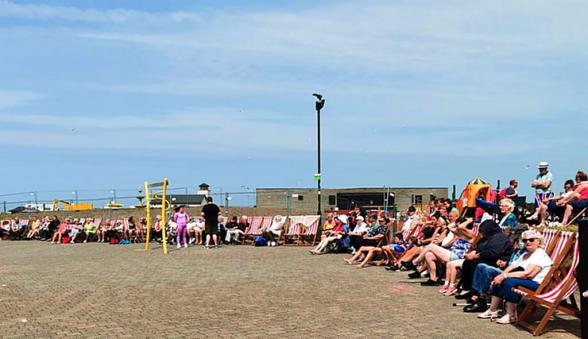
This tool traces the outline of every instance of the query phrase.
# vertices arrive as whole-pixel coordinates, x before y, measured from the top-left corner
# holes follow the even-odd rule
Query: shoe
[[[420,283],[421,286],[439,286],[440,282],[438,280],[434,280],[428,279],[427,281],[423,282]]]
[[[465,293],[464,294],[462,290],[462,292],[461,294],[457,294],[455,295],[455,299],[462,300],[470,298],[473,294],[473,292],[469,291]]]
[[[185,248],[188,248],[188,244],[186,242],[184,245]]]
[[[181,247],[181,245],[179,244],[177,244],[177,248],[180,249]]]
[[[422,277],[420,272],[416,271],[413,272],[409,274],[408,273],[408,278],[413,279],[417,279]]]
[[[478,315],[477,317],[481,319],[493,319],[498,318],[499,314],[499,310],[493,311],[491,309],[487,309],[486,311]]]
[[[399,267],[395,265],[390,265],[385,268],[388,271],[393,272],[399,270]]]
[[[407,269],[410,270],[415,270],[417,269],[415,265],[410,261],[406,262],[401,262],[401,265]]]
[[[443,294],[447,291],[450,286],[449,285],[445,285],[445,283],[439,290],[438,292],[442,294]]]
[[[501,324],[511,324],[516,322],[517,321],[516,317],[512,317],[508,314],[506,314],[500,318],[496,320],[496,323]]]
[[[276,242],[275,241],[271,243],[271,246],[274,247],[276,246]]]
[[[455,294],[457,290],[458,289],[452,286],[448,286],[448,287],[445,291],[444,295],[446,296],[450,296]]]
[[[479,300],[479,301],[473,304],[465,306],[462,310],[466,313],[476,313],[483,312],[487,310],[488,310],[488,306],[485,300]]]

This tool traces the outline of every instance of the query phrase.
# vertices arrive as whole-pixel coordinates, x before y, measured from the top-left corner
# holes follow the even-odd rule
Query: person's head
[[[342,215],[338,215],[337,218],[341,223],[342,224],[347,224],[348,220],[348,216],[345,214],[340,214]]]
[[[374,215],[368,215],[368,219],[367,217],[369,224],[371,224],[375,223],[376,219]]]
[[[408,216],[412,216],[416,213],[416,209],[415,207],[411,205],[408,209],[407,214]]]
[[[514,201],[508,198],[505,198],[500,201],[500,209],[502,214],[508,214],[514,211],[515,205]]]
[[[451,210],[448,215],[450,222],[454,222],[458,219],[459,215],[458,211],[456,210]]]
[[[360,215],[356,217],[356,222],[359,224],[364,222],[364,217]]]
[[[548,163],[543,161],[538,164],[538,169],[540,174],[543,175],[547,173],[548,171]]]
[[[181,213],[185,213],[185,206],[180,206],[179,209],[180,214]]]
[[[334,217],[333,213],[328,213],[327,215],[327,219],[328,221],[332,221]]]
[[[156,220],[162,220],[161,215],[158,214],[156,217]]]
[[[238,217],[236,216],[232,216],[231,220],[233,221],[231,222],[237,222],[238,221]]]
[[[580,170],[578,171],[577,172],[575,178],[576,182],[579,182],[588,181],[588,177],[585,172],[584,172]]]
[[[213,200],[212,196],[208,196],[206,199],[207,203],[212,203],[213,201]]]
[[[130,216],[128,219],[129,224],[130,223],[133,223],[134,221],[134,217]]]
[[[387,225],[389,221],[388,217],[382,216],[378,218],[378,223],[381,225]]]
[[[516,188],[518,187],[518,181],[515,179],[511,179],[509,183],[511,187]]]
[[[447,206],[446,208],[443,204],[439,210],[440,216],[443,216],[444,217],[448,215],[448,211]]]
[[[521,240],[523,243],[528,252],[530,253],[534,252],[537,248],[543,247],[543,239],[542,235],[538,232],[534,230],[527,230],[522,233]]]
[[[245,215],[243,215],[242,217],[241,215],[240,222],[243,223],[247,223],[248,219],[249,218]]]
[[[574,185],[574,181],[570,179],[568,181],[567,179],[565,183],[564,184],[564,188],[565,192],[569,192],[569,191],[573,190]]]
[[[394,242],[397,244],[402,244],[403,242],[403,236],[402,232],[399,232],[394,235]]]

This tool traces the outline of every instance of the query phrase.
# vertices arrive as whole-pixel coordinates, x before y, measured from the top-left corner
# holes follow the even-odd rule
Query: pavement
[[[444,338],[468,337],[485,338],[532,338],[527,331],[513,325],[502,325],[479,319],[452,306],[454,298],[441,296],[434,287],[423,287],[414,283],[406,283],[406,273],[391,273],[378,266],[360,270],[343,263],[344,254],[310,256],[307,247],[256,248],[251,246],[226,246],[216,249],[191,248],[178,250],[173,246],[167,256],[156,246],[146,253],[142,245],[119,245],[97,244],[53,245],[43,242],[21,242],[0,241],[0,334],[1,338],[42,337],[117,337],[228,338],[301,337],[324,338],[401,338],[411,337]],[[580,320],[565,316],[559,316],[548,324],[544,338],[574,338],[580,336]]]

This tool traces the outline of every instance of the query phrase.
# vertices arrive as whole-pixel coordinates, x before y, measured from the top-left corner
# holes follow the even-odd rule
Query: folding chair
[[[292,216],[288,217],[289,225],[288,229],[284,235],[285,241],[289,238],[296,242],[297,245],[301,245],[304,237],[313,237],[312,244],[316,243],[316,237],[320,220],[320,216],[316,215],[308,215],[306,216]]]
[[[574,233],[572,232],[562,232],[566,237],[565,244],[561,246],[562,249],[549,272],[541,284],[535,292],[528,289],[521,287],[512,290],[517,293],[526,296],[529,300],[519,318],[518,324],[531,332],[535,336],[540,335],[543,331],[547,323],[556,311],[560,311],[573,316],[580,317],[580,312],[574,299],[573,294],[578,286],[576,275],[576,271],[579,261],[579,243],[577,240],[577,233],[571,237],[574,244],[572,249],[566,233]],[[531,323],[530,318],[539,305],[548,309],[537,324]],[[570,256],[572,257],[570,266],[566,268],[564,265]],[[571,303],[566,302],[566,298],[571,298]]]
[[[265,217],[261,216],[254,216],[252,217],[248,217],[248,222],[250,226],[249,227],[243,235],[243,238],[242,243],[245,244],[246,240],[251,239],[253,244],[254,243],[255,237],[259,235],[261,235],[261,230],[260,228],[262,225]]]

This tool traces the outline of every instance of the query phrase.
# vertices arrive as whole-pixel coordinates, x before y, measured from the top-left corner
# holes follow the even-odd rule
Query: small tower
[[[204,195],[208,197],[209,193],[209,185],[205,183],[201,183],[198,188],[198,190],[197,194],[202,195]]]

